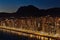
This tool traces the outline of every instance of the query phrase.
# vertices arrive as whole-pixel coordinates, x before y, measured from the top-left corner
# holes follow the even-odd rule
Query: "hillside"
[[[29,6],[25,6],[18,8],[18,10],[14,13],[6,13],[2,12],[0,13],[0,17],[32,17],[30,16],[35,17],[37,17],[49,15],[54,16],[59,16],[60,18],[60,8],[55,8],[45,9],[47,10],[43,9],[39,9],[36,7],[32,5],[27,5]]]

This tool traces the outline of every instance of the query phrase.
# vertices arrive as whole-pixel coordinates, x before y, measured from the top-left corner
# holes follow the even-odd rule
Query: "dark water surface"
[[[0,40],[39,40],[35,38],[32,38],[20,35],[9,33],[1,31],[0,32]]]

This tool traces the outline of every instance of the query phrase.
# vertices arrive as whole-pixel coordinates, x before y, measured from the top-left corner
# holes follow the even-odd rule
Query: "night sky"
[[[22,6],[33,5],[39,8],[40,9],[44,9],[56,7],[60,7],[60,0],[0,0],[0,12],[15,12],[18,8]]]

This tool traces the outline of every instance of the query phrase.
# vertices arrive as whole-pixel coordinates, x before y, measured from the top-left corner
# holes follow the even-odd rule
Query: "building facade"
[[[4,20],[0,20],[0,26],[12,27],[24,29],[35,31],[39,31],[40,32],[41,31],[54,34],[59,33],[60,35],[60,17],[56,17],[48,16],[43,16],[41,17],[26,17],[14,18],[9,18],[11,19],[4,18]]]

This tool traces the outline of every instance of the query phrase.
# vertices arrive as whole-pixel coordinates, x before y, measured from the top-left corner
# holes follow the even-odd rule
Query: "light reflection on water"
[[[32,38],[20,35],[20,36],[16,34],[9,33],[1,31],[0,32],[0,40],[39,40],[35,38]]]

